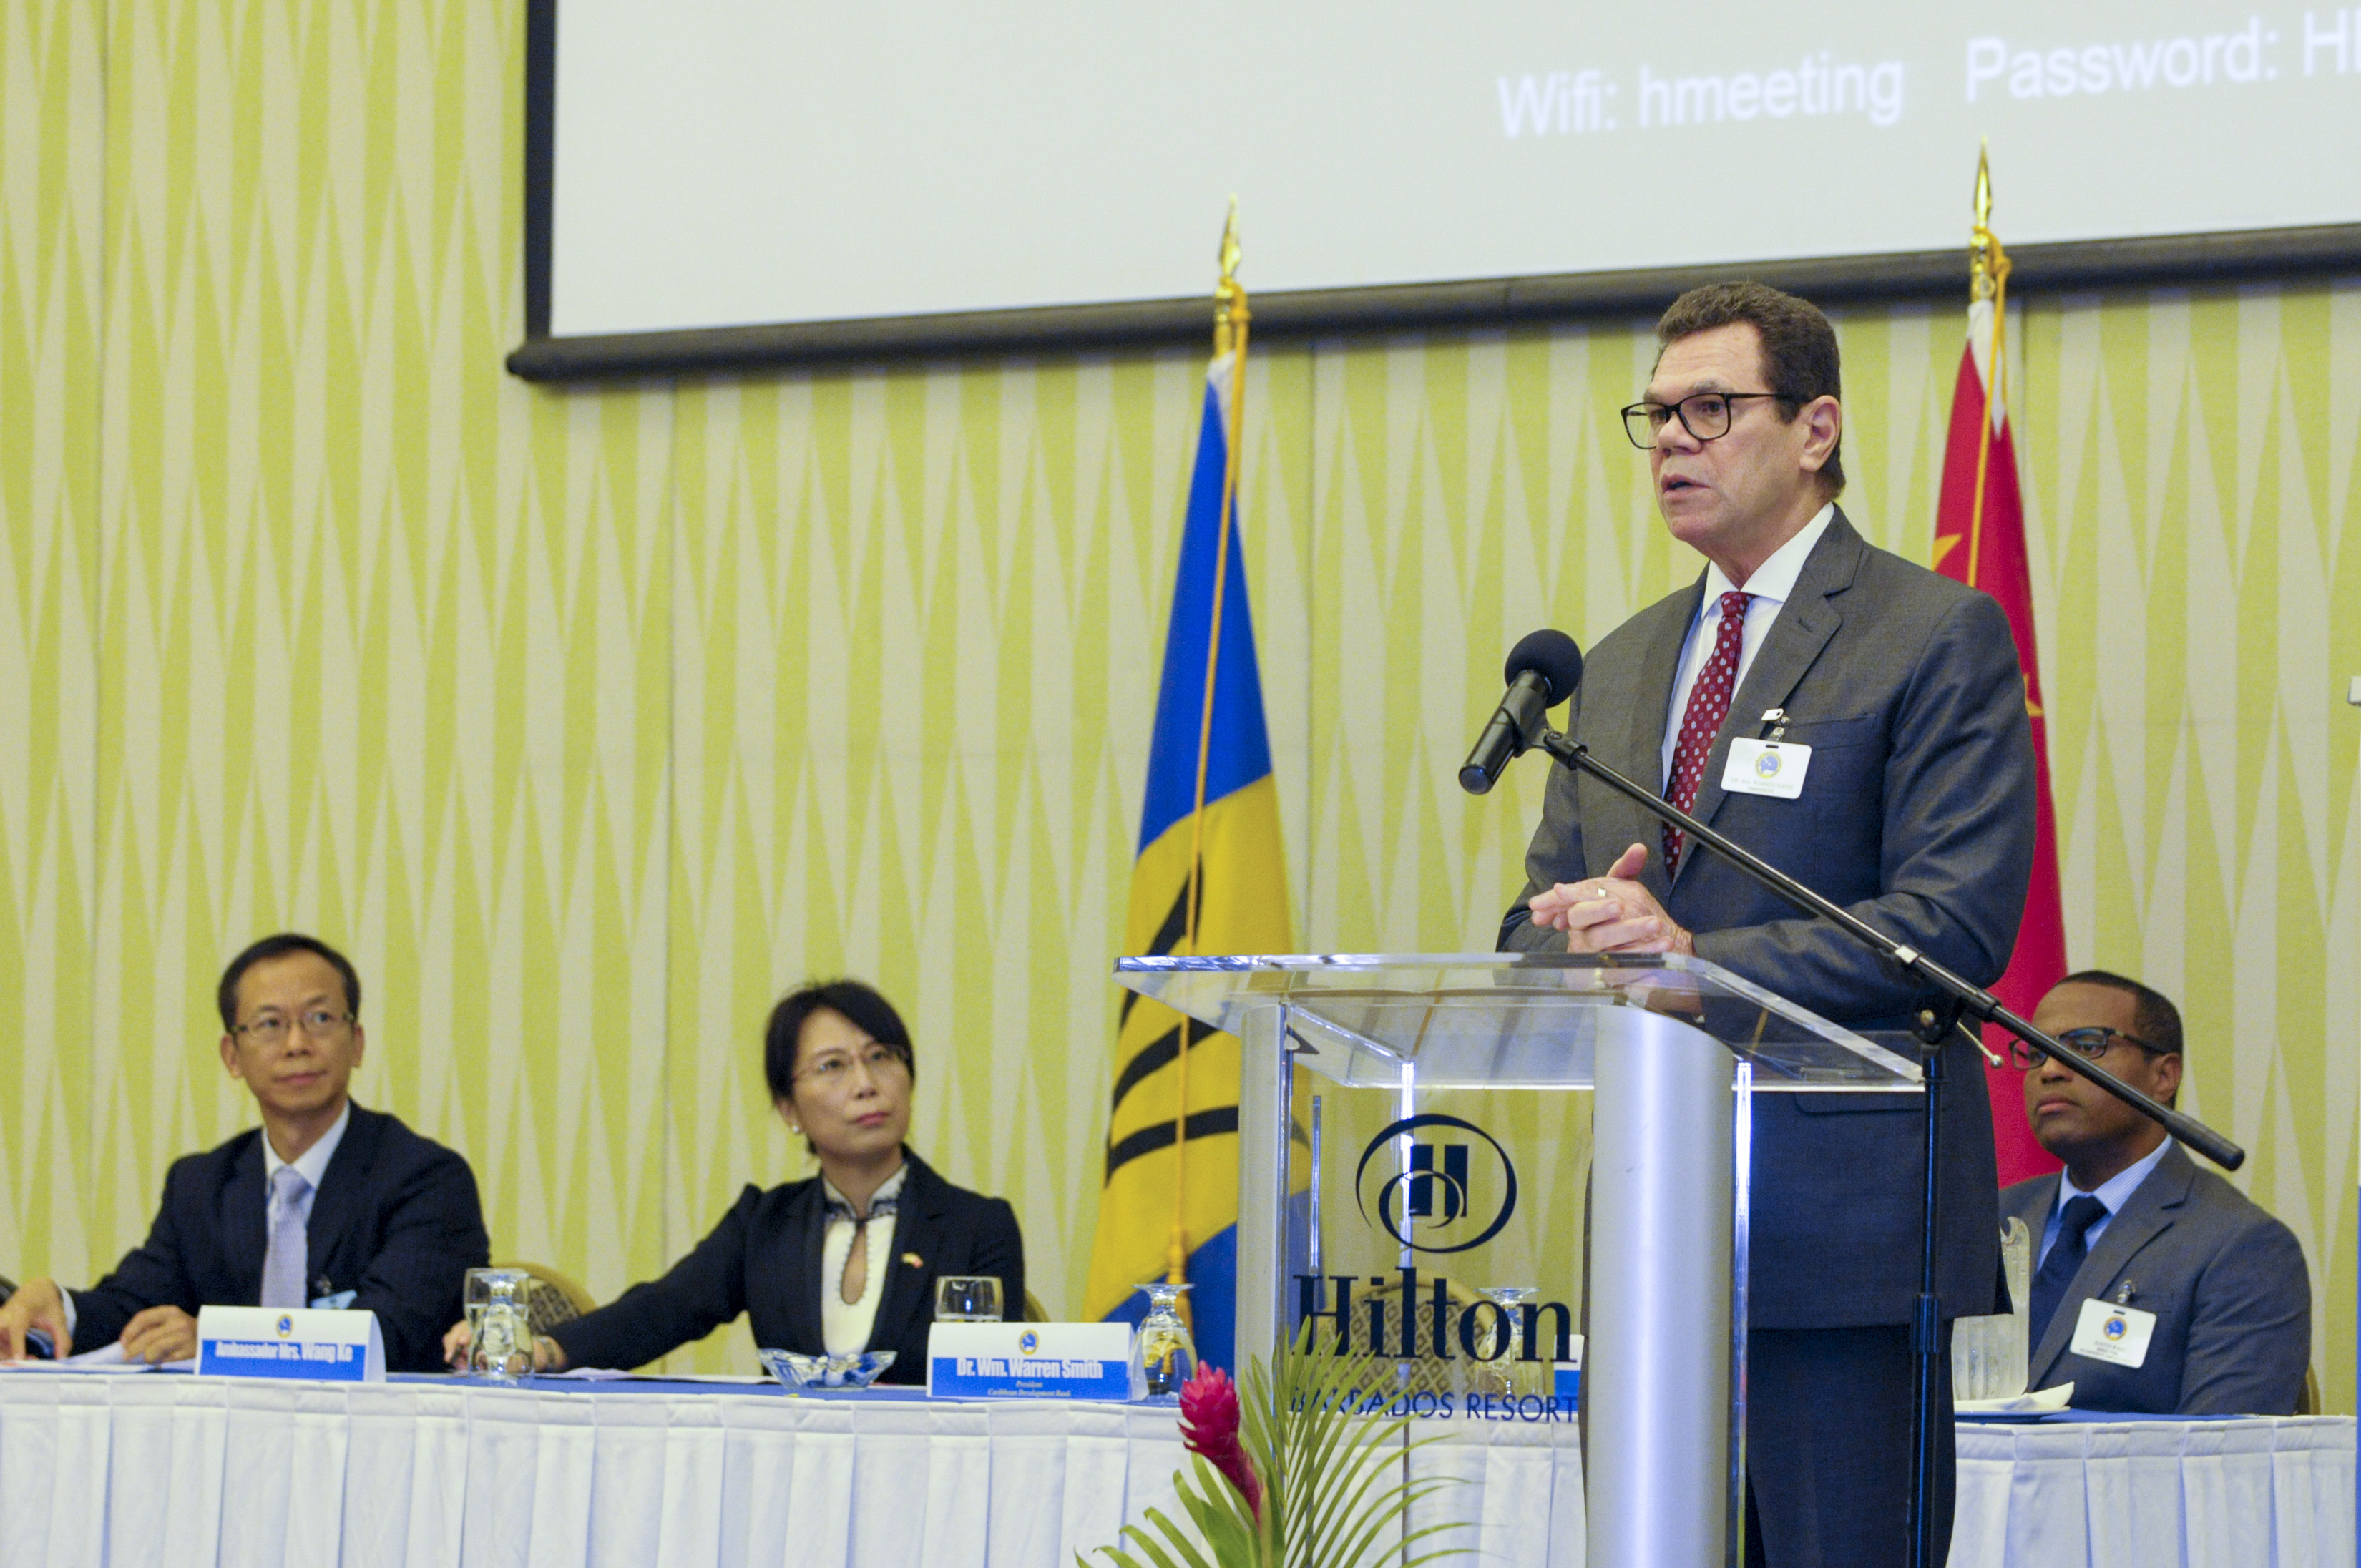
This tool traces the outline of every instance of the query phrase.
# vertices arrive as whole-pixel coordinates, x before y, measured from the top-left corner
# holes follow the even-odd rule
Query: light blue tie
[[[269,1206],[269,1241],[263,1270],[259,1305],[266,1308],[302,1308],[306,1303],[304,1289],[307,1252],[306,1215],[302,1202],[312,1190],[306,1178],[291,1165],[273,1172]]]

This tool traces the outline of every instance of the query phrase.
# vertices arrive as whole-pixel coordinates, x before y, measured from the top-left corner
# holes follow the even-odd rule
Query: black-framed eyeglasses
[[[2096,1060],[2105,1056],[2114,1040],[2120,1040],[2151,1055],[2171,1054],[2136,1037],[2105,1026],[2087,1026],[2061,1031],[2055,1037],[2088,1060]],[[2013,1064],[2022,1070],[2030,1070],[2042,1065],[2050,1054],[2019,1040],[2011,1042],[2010,1054]]]
[[[1690,435],[1700,442],[1714,440],[1727,433],[1732,425],[1734,401],[1748,399],[1778,399],[1780,395],[1770,391],[1758,393],[1709,391],[1695,393],[1673,404],[1641,401],[1620,410],[1629,440],[1642,451],[1655,447],[1660,431],[1675,414]]]

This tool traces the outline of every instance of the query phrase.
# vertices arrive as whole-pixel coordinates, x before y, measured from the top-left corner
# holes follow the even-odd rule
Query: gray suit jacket
[[[2311,1352],[2310,1281],[2300,1243],[2285,1225],[2173,1146],[2111,1221],[2070,1285],[2040,1343],[2031,1348],[2029,1388],[2072,1382],[2077,1409],[2183,1415],[2292,1415],[2303,1388]],[[2133,1369],[2080,1356],[2069,1351],[2084,1299],[2093,1298],[2158,1314],[2145,1363]],[[2025,1220],[2037,1251],[2059,1192],[2059,1178],[2054,1173],[2014,1185],[2002,1193],[2003,1212]]]
[[[1993,599],[1868,544],[1837,511],[1743,679],[1705,770],[1694,814],[1859,916],[1983,986],[2004,970],[2023,911],[2034,846],[2035,774],[2021,674],[2006,617]],[[1751,1320],[1757,1328],[1830,1328],[1906,1322],[1917,1290],[1924,1125],[1922,1097],[1762,1093],[1755,1098]],[[1525,900],[1552,883],[1603,873],[1631,842],[1650,847],[1643,882],[1695,938],[1697,953],[1834,1021],[1865,1028],[1905,1028],[1919,996],[1911,980],[1835,928],[1807,917],[1708,850],[1686,855],[1675,880],[1664,879],[1656,822],[1602,785],[1555,768],[1527,860],[1529,882],[1502,923],[1501,947],[1534,950],[1564,940],[1530,924]],[[1662,786],[1661,750],[1681,649],[1702,598],[1703,579],[1639,613],[1592,650],[1568,725],[1599,759],[1642,783]],[[1978,1052],[1957,1033],[1945,1055],[1944,1180],[1938,1280],[1946,1316],[1991,1311],[1997,1292],[1996,1178],[1989,1105]],[[1725,794],[1719,784],[1732,736],[1760,736],[1762,714],[1775,706],[1788,710],[1786,740],[1814,748],[1799,800]]]

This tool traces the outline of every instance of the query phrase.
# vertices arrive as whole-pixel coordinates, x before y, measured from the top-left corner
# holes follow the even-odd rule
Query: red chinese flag
[[[2056,832],[2024,520],[2015,459],[2004,401],[1988,396],[1994,312],[1990,301],[1978,301],[1970,309],[1968,338],[1955,389],[1931,565],[1936,571],[1993,596],[2008,615],[2023,667],[2037,780],[2036,851],[2026,910],[2009,966],[1994,991],[2009,1010],[2029,1017],[2042,997],[2067,972]],[[2060,1167],[2035,1140],[2025,1116],[2022,1076],[2005,1062],[2010,1035],[1995,1026],[1986,1026],[1986,1045],[2004,1060],[2000,1068],[1986,1065],[2000,1179],[2004,1186]],[[1988,446],[1981,425],[1988,409],[1992,421]],[[1979,466],[1982,469],[1981,517],[1978,513]]]

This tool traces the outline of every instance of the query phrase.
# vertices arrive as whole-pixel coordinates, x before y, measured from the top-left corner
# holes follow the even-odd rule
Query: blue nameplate
[[[221,1376],[381,1383],[386,1376],[380,1328],[372,1311],[300,1310],[206,1306],[199,1312],[197,1372]]]
[[[928,1392],[933,1398],[1000,1398],[1123,1401],[1130,1397],[1131,1326],[1124,1323],[1024,1323],[936,1322],[929,1332]]]

